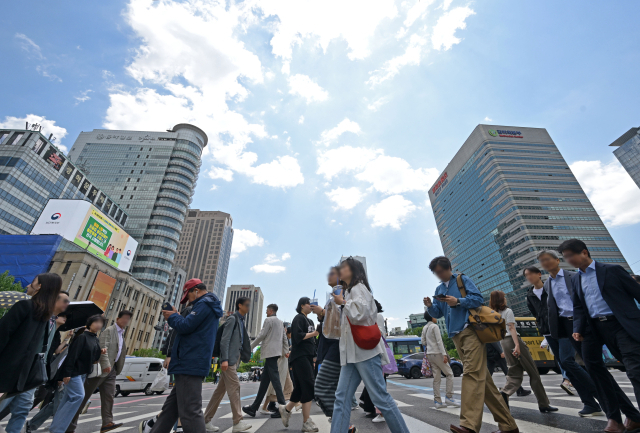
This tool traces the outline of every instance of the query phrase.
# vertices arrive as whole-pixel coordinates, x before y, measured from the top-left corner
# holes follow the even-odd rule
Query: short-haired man
[[[89,400],[95,390],[99,388],[100,392],[102,425],[100,432],[104,433],[122,426],[122,423],[113,423],[113,406],[116,387],[116,377],[121,372],[125,362],[127,349],[124,339],[124,333],[131,320],[133,313],[124,309],[118,313],[114,324],[105,328],[100,335],[100,347],[108,350],[102,354],[99,361],[102,371],[101,377],[87,378],[84,384],[84,399],[73,419],[66,431],[68,433],[72,433],[76,431],[79,416],[87,411],[90,404]]]
[[[460,426],[451,425],[450,430],[455,433],[480,433],[484,404],[489,409],[498,425],[499,429],[496,433],[520,433],[516,423],[492,379],[487,367],[487,357],[485,344],[481,342],[473,328],[467,325],[470,309],[480,307],[484,301],[482,295],[470,278],[462,274],[466,295],[462,297],[456,281],[457,275],[452,272],[451,262],[444,255],[433,259],[428,268],[437,276],[441,283],[436,289],[433,303],[430,297],[424,297],[424,303],[432,317],[439,318],[444,316],[448,334],[452,339],[463,363],[464,371],[462,382],[460,421]]]
[[[277,397],[278,405],[286,405],[278,368],[278,361],[282,354],[288,352],[289,347],[283,323],[276,315],[279,307],[275,304],[269,304],[266,310],[267,317],[260,332],[256,338],[251,344],[252,350],[262,342],[260,351],[261,359],[264,360],[264,371],[262,375],[259,389],[256,397],[254,401],[251,405],[245,406],[241,409],[251,417],[255,417],[256,412],[266,393],[271,382]]]
[[[206,430],[212,432],[216,432],[220,429],[212,424],[212,420],[226,392],[228,395],[233,417],[233,433],[246,431],[252,428],[250,424],[243,422],[240,395],[240,386],[237,371],[240,361],[247,362],[251,359],[251,347],[245,323],[245,319],[250,309],[251,300],[246,297],[239,297],[235,304],[236,311],[225,320],[220,343],[220,352],[221,374],[220,380],[206,408],[205,414]],[[191,432],[186,427],[184,431]]]
[[[640,286],[625,269],[618,265],[600,263],[592,259],[585,243],[577,238],[562,242],[558,249],[568,263],[580,270],[571,279],[573,290],[573,336],[576,341],[582,341],[582,355],[585,365],[595,382],[601,402],[605,407],[609,421],[604,432],[640,431],[640,417],[637,409],[630,410],[627,403],[615,389],[615,383],[606,369],[602,360],[602,346],[606,345],[613,355],[624,364],[628,378],[633,386],[637,400],[640,400],[640,336],[638,332],[640,328],[640,312],[636,304],[640,299]],[[620,411],[625,413],[627,419],[623,426]]]

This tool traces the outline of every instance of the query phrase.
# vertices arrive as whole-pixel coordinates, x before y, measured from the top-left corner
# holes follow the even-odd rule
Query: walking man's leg
[[[160,413],[152,428],[150,433],[169,433],[178,419],[178,399],[182,398],[181,394],[178,390],[183,388],[180,385],[183,375],[175,375],[175,379],[174,386],[165,401],[163,405]]]
[[[179,397],[177,402],[178,414],[180,421],[184,431],[190,433],[206,433],[204,417],[202,411],[202,382],[204,377],[188,375],[181,375],[181,382],[178,389]]]

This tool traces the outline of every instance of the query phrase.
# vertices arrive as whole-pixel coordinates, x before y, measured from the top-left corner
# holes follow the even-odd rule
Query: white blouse
[[[370,291],[361,282],[345,294],[346,303],[342,309],[341,324],[341,336],[339,345],[340,353],[341,365],[345,365],[348,363],[356,363],[368,360],[380,354],[381,356],[382,366],[390,363],[382,337],[376,347],[370,350],[366,350],[359,347],[355,344],[351,331],[349,321],[354,325],[368,326],[377,325],[377,317],[378,319],[377,307]]]

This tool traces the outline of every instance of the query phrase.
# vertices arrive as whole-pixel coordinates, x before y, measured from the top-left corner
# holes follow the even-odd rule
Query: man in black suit
[[[570,265],[580,270],[570,278],[573,291],[573,338],[577,341],[582,341],[582,356],[587,370],[593,378],[609,419],[605,432],[621,433],[625,431],[630,432],[640,432],[640,418],[635,406],[632,414],[627,403],[616,390],[616,383],[607,370],[602,360],[602,346],[606,344],[613,355],[624,364],[638,400],[640,396],[640,336],[637,331],[640,327],[640,312],[635,301],[640,299],[640,285],[621,266],[600,263],[592,260],[586,244],[576,238],[564,242],[559,246],[559,251]],[[620,411],[628,416],[623,426]]]

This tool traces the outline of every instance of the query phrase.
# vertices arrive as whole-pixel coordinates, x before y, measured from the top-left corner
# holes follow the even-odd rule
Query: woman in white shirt
[[[345,295],[334,295],[335,303],[342,306],[340,349],[341,371],[336,396],[332,421],[331,433],[345,433],[349,431],[351,408],[350,401],[360,383],[364,382],[373,403],[382,413],[392,433],[409,433],[409,430],[395,402],[386,389],[382,366],[390,362],[382,338],[373,349],[363,349],[355,343],[351,326],[377,327],[377,307],[373,298],[362,263],[351,257],[341,263],[340,278],[345,284]]]
[[[450,366],[446,350],[443,343],[440,330],[434,320],[429,313],[425,310],[424,317],[427,322],[422,331],[421,342],[425,349],[426,354],[432,369],[434,378],[433,382],[434,402],[436,409],[446,408],[448,406],[460,407],[460,403],[453,398],[453,387],[454,375]],[[441,398],[440,388],[441,382],[441,373],[444,373],[446,377],[446,398],[444,404]]]
[[[504,292],[500,291],[492,291],[490,297],[490,308],[500,313],[505,320],[508,332],[508,335],[500,342],[503,349],[508,366],[507,380],[506,385],[502,388],[501,393],[508,407],[509,397],[519,389],[523,380],[523,372],[525,371],[529,374],[531,388],[537,398],[540,412],[545,413],[558,411],[558,409],[550,406],[549,400],[541,380],[538,370],[527,346],[520,338],[515,326],[516,325],[514,313],[511,309],[507,307],[506,298]]]

